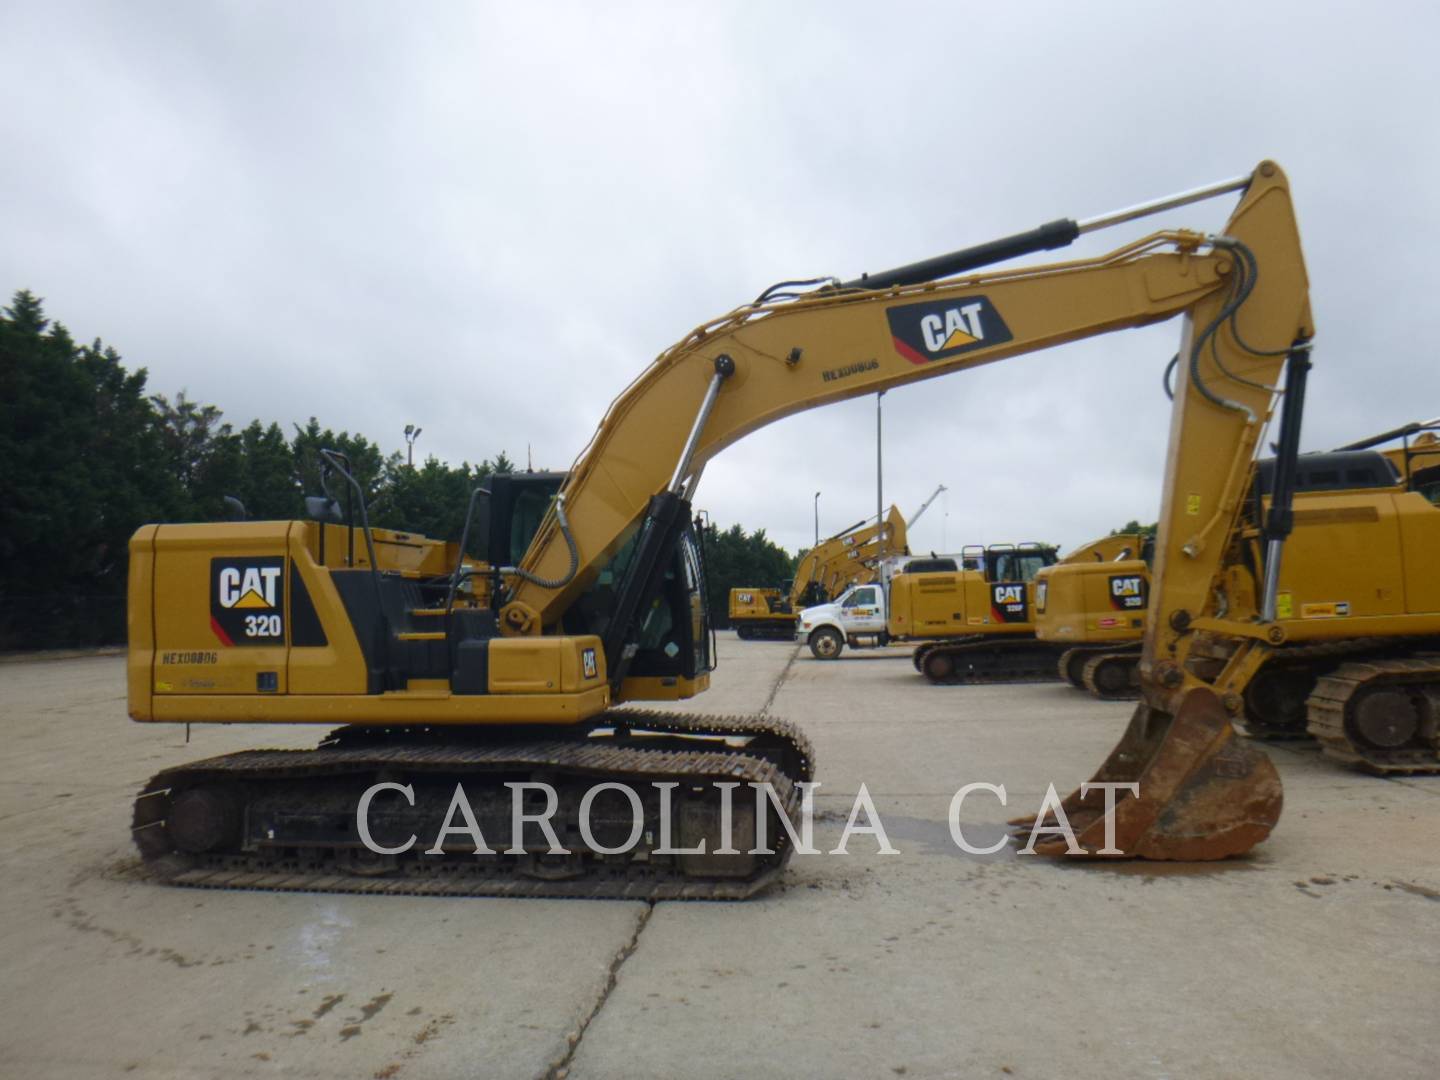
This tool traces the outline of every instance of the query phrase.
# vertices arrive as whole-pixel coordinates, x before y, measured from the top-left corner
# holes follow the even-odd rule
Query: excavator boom
[[[1280,782],[1267,758],[1237,741],[1221,700],[1179,662],[1191,621],[1204,614],[1259,442],[1288,367],[1287,403],[1277,498],[1267,529],[1266,616],[1271,617],[1283,544],[1312,324],[1303,256],[1287,180],[1277,165],[1265,161],[1254,171],[1221,234],[1160,231],[1099,257],[938,282],[930,278],[963,262],[921,264],[867,280],[743,307],[698,328],[664,353],[619,397],[571,472],[563,497],[568,529],[556,517],[536,536],[501,619],[506,633],[537,634],[556,623],[598,567],[644,522],[647,534],[666,500],[693,491],[709,459],[749,432],[798,411],[935,377],[1107,332],[1184,315],[1156,551],[1154,588],[1140,666],[1143,699],[1125,737],[1099,776],[1139,784],[1139,794],[1123,794],[1113,816],[1120,826],[1119,852],[1161,858],[1214,858],[1246,850],[1267,834],[1280,813]],[[1065,804],[1087,851],[1098,851],[1105,814],[1096,789],[1088,787]],[[579,551],[575,572],[565,576],[565,546],[572,540]],[[1009,258],[1022,244],[990,255]]]

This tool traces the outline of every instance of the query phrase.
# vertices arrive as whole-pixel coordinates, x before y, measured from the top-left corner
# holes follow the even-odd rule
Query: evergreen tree
[[[99,342],[78,348],[62,324],[45,319],[41,300],[22,290],[0,316],[0,459],[6,463],[0,477],[0,646],[33,648],[116,640],[123,634],[125,577],[129,536],[145,521],[163,520],[182,508],[184,492],[169,473],[155,413],[145,394],[146,371],[126,372],[117,353]]]
[[[1133,518],[1120,528],[1111,531],[1110,535],[1137,534],[1143,536],[1154,536],[1158,529],[1158,522],[1154,522],[1147,525],[1143,525]]]
[[[767,538],[762,528],[749,535],[738,523],[723,531],[710,523],[702,531],[707,580],[707,601],[712,620],[720,627],[728,626],[728,598],[732,588],[749,588],[772,587],[788,590],[795,572],[796,560]]]
[[[240,499],[252,520],[290,520],[304,515],[304,496],[322,493],[320,449],[333,449],[347,455],[373,524],[453,541],[460,537],[472,491],[496,472],[513,472],[517,466],[503,451],[490,460],[452,466],[431,457],[412,469],[398,451],[387,455],[365,436],[326,428],[313,416],[288,440],[278,424],[254,420],[237,430],[216,406],[191,399],[185,389],[172,397],[148,393],[146,369],[127,371],[118,352],[98,341],[79,347],[63,325],[46,317],[41,299],[22,289],[0,313],[0,492],[0,648],[40,648],[124,640],[128,540],[143,523],[226,520],[226,495]],[[723,623],[732,586],[788,586],[796,562],[760,530],[748,534],[739,524],[722,531],[710,524],[703,530],[711,612]],[[347,483],[332,475],[329,490],[344,506]],[[469,553],[483,556],[486,538],[473,529]]]

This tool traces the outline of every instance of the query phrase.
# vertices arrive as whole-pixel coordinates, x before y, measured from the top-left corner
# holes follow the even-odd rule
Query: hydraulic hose
[[[1200,359],[1205,345],[1234,313],[1249,295],[1254,283],[1253,278],[1248,282],[1239,280],[1220,312],[1201,332],[1196,338],[1190,354],[1188,368],[1191,383],[1202,396],[1213,404],[1226,410],[1243,412],[1252,424],[1257,420],[1256,413],[1243,403],[1231,400],[1216,393],[1206,386],[1199,372]],[[1217,248],[1235,249],[1244,247],[1239,242],[1227,237],[1211,237],[1211,245]],[[1243,271],[1238,277],[1245,278]]]
[[[570,562],[567,570],[559,579],[548,579],[537,575],[520,567],[506,568],[503,572],[511,574],[544,589],[559,589],[568,585],[574,578],[578,570],[580,562],[578,547],[571,532],[564,509],[564,495],[557,495],[555,503],[555,514],[563,537],[568,547]]]

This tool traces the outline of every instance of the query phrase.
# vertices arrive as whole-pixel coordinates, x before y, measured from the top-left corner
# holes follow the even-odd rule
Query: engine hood
[[[835,622],[839,620],[841,609],[840,605],[835,603],[829,603],[805,608],[799,613],[800,627],[802,631],[811,629],[815,626],[825,622]]]

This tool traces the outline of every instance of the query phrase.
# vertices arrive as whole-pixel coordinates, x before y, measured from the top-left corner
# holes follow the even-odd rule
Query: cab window
[[[1054,562],[1053,556],[1049,557],[1044,553],[1021,552],[1001,554],[996,561],[996,580],[1030,582],[1041,568]]]
[[[874,587],[855,589],[843,603],[844,608],[852,608],[862,606],[871,606],[877,603]]]

